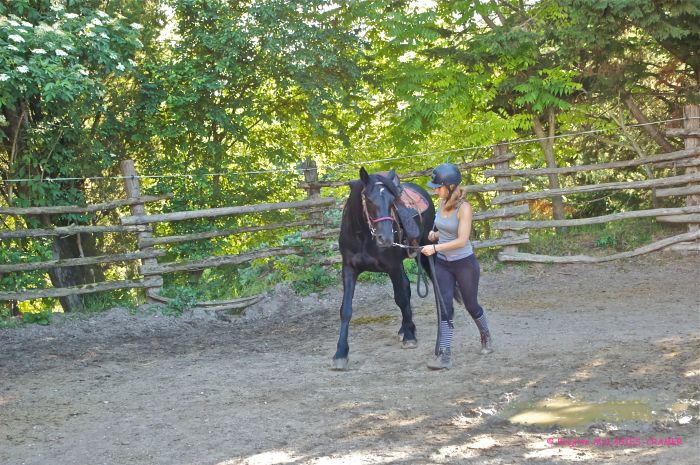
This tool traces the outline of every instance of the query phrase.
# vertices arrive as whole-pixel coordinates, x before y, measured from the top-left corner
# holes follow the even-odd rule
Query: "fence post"
[[[684,127],[688,132],[700,130],[700,105],[694,104],[684,106]],[[700,138],[694,135],[687,134],[685,138],[685,149],[694,149],[700,145]],[[686,206],[693,206],[700,205],[700,194],[692,194],[687,196],[686,201]],[[700,167],[696,166],[691,166],[686,168],[686,174],[696,173],[696,172],[700,171]],[[700,223],[689,223],[689,232],[700,230]]]
[[[508,147],[507,142],[494,146],[493,151],[495,157],[506,155],[508,152]],[[507,253],[517,253],[519,250],[518,245],[507,245],[502,247],[502,252]],[[505,183],[513,181],[511,176],[495,176],[496,183]],[[503,162],[495,163],[494,165],[496,169],[509,169],[509,159]],[[502,230],[501,235],[504,238],[512,237],[518,235],[512,230]],[[506,208],[509,206],[514,205],[513,203],[502,204],[502,208]],[[513,191],[501,191],[499,190],[497,195],[499,195],[503,192],[513,193]]]
[[[126,193],[128,199],[139,198],[141,195],[140,182],[135,169],[135,165],[133,160],[122,160],[120,164],[121,171],[124,177],[124,184]],[[146,231],[138,233],[138,247],[140,251],[152,251],[153,247],[141,247],[142,239],[149,239],[153,237],[150,224]],[[152,297],[151,294],[159,294],[162,288],[160,287],[155,287],[151,288],[145,288],[147,303],[158,303],[161,301]],[[142,203],[129,206],[131,215],[141,215],[145,214],[145,205]],[[155,258],[142,259],[142,265],[150,267],[157,266],[158,264]]]
[[[313,185],[318,182],[318,171],[316,162],[311,157],[307,157],[303,164],[304,176],[305,182],[310,185],[306,188],[308,199],[316,199],[321,197],[321,192],[319,187]],[[323,223],[323,212],[314,212],[309,216],[313,221],[320,224]]]

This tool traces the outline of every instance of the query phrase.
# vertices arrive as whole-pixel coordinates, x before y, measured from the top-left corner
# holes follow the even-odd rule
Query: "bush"
[[[338,278],[336,274],[329,272],[320,266],[318,265],[313,265],[293,280],[292,279],[291,285],[292,289],[299,295],[308,295],[314,292],[317,292],[338,282]]]

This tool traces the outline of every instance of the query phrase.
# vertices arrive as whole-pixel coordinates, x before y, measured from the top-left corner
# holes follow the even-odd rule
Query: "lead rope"
[[[422,272],[424,271],[420,260],[420,251],[423,246],[411,246],[395,242],[391,245],[408,250],[419,250],[418,254],[415,258],[417,263],[417,280],[416,287],[417,293],[420,298],[425,298],[428,294],[429,290],[428,285],[428,277]],[[421,293],[421,282],[422,280],[425,289],[425,293]]]
[[[446,306],[437,282],[434,262],[435,260],[435,255],[428,257],[435,294],[437,317],[437,334],[434,352],[436,356],[439,355],[439,348],[440,340],[442,335],[441,324],[442,317],[444,316],[445,321],[449,321],[446,314]],[[419,297],[423,298],[427,296],[428,292],[427,276],[424,276],[422,272],[423,269],[420,260],[420,256],[416,257],[418,267],[417,290]],[[420,250],[423,246],[409,246],[402,244],[394,243],[393,245],[398,247],[407,249]],[[420,291],[420,284],[421,278],[423,278],[425,289],[425,294],[422,295]]]

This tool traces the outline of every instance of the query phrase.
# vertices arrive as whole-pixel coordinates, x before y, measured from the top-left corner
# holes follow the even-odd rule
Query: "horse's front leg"
[[[343,285],[343,299],[340,310],[340,316],[341,322],[339,338],[337,346],[337,350],[333,358],[333,369],[338,370],[346,370],[348,366],[348,356],[349,350],[348,339],[349,325],[352,315],[352,303],[358,272],[353,268],[344,264],[342,271]]]
[[[399,333],[399,337],[402,342],[402,348],[413,348],[417,347],[416,328],[412,318],[412,311],[410,303],[411,291],[410,286],[410,282],[402,266],[389,273],[392,282],[395,302],[401,310],[402,314],[402,324]]]

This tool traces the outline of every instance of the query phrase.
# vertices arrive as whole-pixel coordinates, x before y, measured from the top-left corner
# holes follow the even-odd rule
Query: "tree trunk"
[[[63,268],[54,268],[49,270],[48,273],[54,288],[59,288],[70,287],[81,284],[79,277],[78,267],[67,267]],[[74,311],[78,311],[84,308],[81,296],[77,295],[71,295],[59,298],[62,308],[66,313]],[[68,251],[70,251],[70,247],[66,240],[59,237],[54,237],[52,244],[52,254],[54,259],[69,258]]]
[[[611,113],[611,117],[621,129],[627,139],[630,143],[640,159],[648,158],[641,147],[637,142],[625,123],[621,115],[617,117]],[[652,203],[653,208],[658,208],[659,206],[658,200],[655,187],[651,189]],[[643,167],[648,179],[655,179],[651,165],[645,164]],[[651,128],[654,132],[658,133],[654,127],[648,126],[642,126]],[[634,106],[634,104],[630,99],[630,104]],[[644,119],[644,114],[640,116]],[[659,133],[659,137],[663,138]],[[671,146],[666,142],[667,145]]]
[[[554,153],[554,136],[556,125],[555,113],[552,109],[548,109],[548,136],[545,135],[545,131],[541,121],[536,115],[533,119],[535,133],[540,140],[540,144],[544,152],[546,163],[548,168],[557,168]],[[557,220],[564,219],[565,214],[562,196],[552,196],[553,214],[553,218]],[[548,174],[550,189],[559,189],[560,185],[557,174]]]
[[[673,146],[668,141],[655,125],[650,124],[649,120],[635,103],[630,95],[627,95],[623,100],[625,104],[635,119],[642,125],[641,128],[648,133],[651,138],[666,152],[671,152],[675,150]]]
[[[65,259],[99,255],[95,242],[95,235],[84,233],[62,237],[53,237],[52,248],[53,259]],[[103,281],[104,277],[103,270],[97,265],[80,266],[48,269],[48,273],[54,288],[71,287]],[[59,298],[62,307],[65,313],[83,310],[84,306],[81,295],[72,295]],[[55,225],[46,214],[42,219],[44,226]]]

